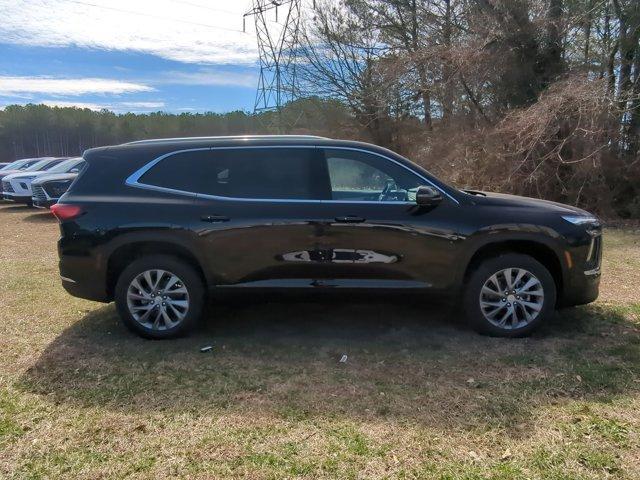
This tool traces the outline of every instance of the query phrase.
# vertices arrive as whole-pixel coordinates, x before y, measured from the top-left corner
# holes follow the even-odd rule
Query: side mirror
[[[416,204],[419,206],[433,207],[439,204],[442,200],[442,196],[439,190],[432,186],[420,186],[416,193]]]

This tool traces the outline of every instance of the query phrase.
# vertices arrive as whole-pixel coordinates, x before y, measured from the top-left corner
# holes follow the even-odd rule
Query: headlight
[[[69,187],[71,183],[71,180],[66,180],[68,181],[52,182],[43,185],[43,187],[51,198],[58,198],[62,196],[66,191]]]
[[[567,221],[575,225],[581,225],[588,224],[599,223],[599,221],[595,216],[591,215],[563,215],[562,218]]]

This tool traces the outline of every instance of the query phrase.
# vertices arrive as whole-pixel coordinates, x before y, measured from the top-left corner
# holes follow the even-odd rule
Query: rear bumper
[[[108,303],[112,300],[108,294],[106,287],[107,286],[105,269],[101,267],[100,262],[92,255],[69,248],[69,252],[65,250],[60,241],[58,246],[60,259],[59,264],[60,276],[63,288],[70,294],[77,297],[89,300]]]
[[[73,296],[84,299],[99,302],[108,303],[112,300],[105,294],[107,293],[103,291],[94,284],[88,284],[85,282],[79,282],[68,277],[61,276],[62,284],[63,287],[67,292]]]

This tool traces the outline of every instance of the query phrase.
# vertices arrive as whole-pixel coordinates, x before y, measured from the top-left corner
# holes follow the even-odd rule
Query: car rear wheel
[[[124,324],[131,330],[144,337],[156,339],[171,338],[185,334],[194,327],[201,316],[204,304],[204,288],[202,280],[193,267],[177,258],[165,255],[151,255],[134,260],[121,274],[116,285],[115,300],[119,314]]]
[[[465,288],[464,302],[467,319],[472,327],[481,333],[494,336],[519,337],[530,333],[553,314],[555,308],[556,292],[555,283],[550,273],[540,262],[526,255],[516,254],[505,254],[482,262],[470,276]]]

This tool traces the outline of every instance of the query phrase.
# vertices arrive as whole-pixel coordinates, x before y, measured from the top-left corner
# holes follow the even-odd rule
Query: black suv
[[[369,144],[307,136],[248,136],[149,140],[85,151],[86,168],[52,210],[61,222],[60,271],[64,288],[74,296],[105,302],[114,300],[125,324],[140,335],[155,338],[173,337],[195,326],[211,291],[263,289],[393,289],[460,298],[470,324],[483,333],[505,336],[524,336],[553,314],[555,307],[587,303],[597,299],[601,256],[601,225],[595,217],[572,206],[502,194],[456,190],[392,151]]]

